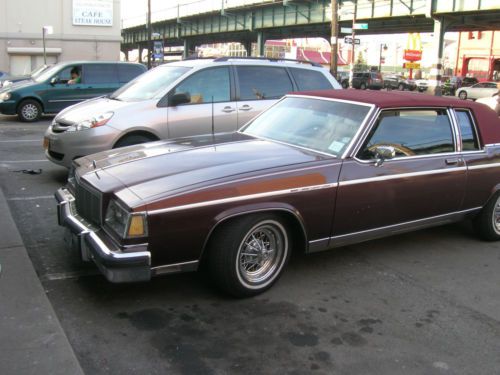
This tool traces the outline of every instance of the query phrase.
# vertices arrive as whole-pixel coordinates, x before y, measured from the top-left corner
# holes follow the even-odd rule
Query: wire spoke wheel
[[[500,234],[500,196],[499,196],[495,204],[492,217],[493,223],[494,228],[497,233]]]
[[[254,226],[245,236],[240,245],[237,258],[238,266],[238,273],[245,283],[256,284],[265,283],[268,279],[272,278],[279,269],[285,254],[287,243],[284,228],[278,222],[267,221]]]

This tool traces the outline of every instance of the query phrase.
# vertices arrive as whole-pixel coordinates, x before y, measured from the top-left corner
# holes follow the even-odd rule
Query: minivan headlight
[[[0,93],[0,100],[5,101],[9,100],[11,97],[11,92],[3,92],[5,93]]]
[[[79,131],[86,130],[94,128],[105,125],[113,116],[115,112],[107,112],[105,113],[82,121],[69,127],[68,127],[67,131]]]
[[[124,208],[115,200],[111,200],[106,211],[105,221],[106,225],[122,238],[130,238],[143,237],[147,235],[147,218],[145,213],[131,213]]]

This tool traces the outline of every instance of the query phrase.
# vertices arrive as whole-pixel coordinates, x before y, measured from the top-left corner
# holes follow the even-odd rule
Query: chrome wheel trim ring
[[[33,104],[26,104],[25,106],[24,104],[21,110],[22,114],[25,119],[31,120],[35,119],[38,115],[38,108]]]
[[[493,210],[492,218],[493,228],[498,235],[500,235],[500,195],[497,199],[495,204]]]
[[[239,280],[246,288],[253,289],[258,289],[263,288],[272,283],[280,272],[284,264],[288,251],[288,240],[285,229],[282,224],[274,220],[266,220],[256,224],[245,234],[238,248],[236,259],[236,273]]]

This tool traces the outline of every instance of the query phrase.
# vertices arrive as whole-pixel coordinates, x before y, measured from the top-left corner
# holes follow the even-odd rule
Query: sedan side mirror
[[[396,156],[396,151],[394,147],[392,146],[386,146],[380,145],[382,146],[377,146],[374,148],[374,152],[376,159],[375,166],[381,166],[384,162],[385,160],[392,159]]]
[[[59,78],[58,77],[54,77],[50,80],[50,84],[53,86],[59,82]]]
[[[168,101],[169,105],[170,106],[174,106],[174,107],[182,104],[186,104],[191,102],[191,98],[189,93],[185,92],[187,93],[177,93],[171,96]]]

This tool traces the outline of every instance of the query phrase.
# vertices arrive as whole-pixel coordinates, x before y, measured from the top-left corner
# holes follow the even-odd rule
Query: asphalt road
[[[65,249],[62,229],[57,226],[54,191],[65,182],[66,170],[45,160],[42,149],[42,136],[51,118],[34,124],[21,124],[11,117],[0,116],[0,183],[32,261],[83,369],[89,374],[445,374],[500,374],[500,243],[479,242],[467,223],[436,228],[365,243],[311,256],[294,256],[280,281],[268,292],[255,298],[238,300],[228,298],[212,288],[203,275],[194,273],[159,278],[144,284],[116,285],[107,283],[92,264],[83,264]],[[43,173],[32,175],[18,171],[40,169]]]

